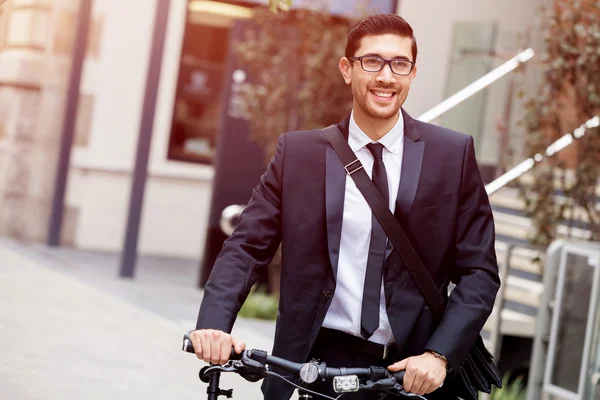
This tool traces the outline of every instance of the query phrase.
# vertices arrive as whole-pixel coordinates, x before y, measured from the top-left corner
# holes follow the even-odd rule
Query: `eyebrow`
[[[404,56],[395,56],[397,57],[393,57],[392,60],[404,60],[413,62],[408,58],[409,57]],[[364,54],[362,57],[370,56],[374,56],[379,57],[384,59],[386,58],[377,53],[366,53],[368,54]]]

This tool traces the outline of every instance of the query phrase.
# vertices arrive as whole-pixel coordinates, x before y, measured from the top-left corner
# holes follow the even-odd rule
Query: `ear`
[[[348,58],[344,57],[343,56],[340,60],[339,64],[339,68],[342,75],[346,84],[351,84],[351,73],[352,67],[351,62]]]
[[[417,67],[416,65],[414,66],[409,78],[411,84],[416,77],[417,75]]]

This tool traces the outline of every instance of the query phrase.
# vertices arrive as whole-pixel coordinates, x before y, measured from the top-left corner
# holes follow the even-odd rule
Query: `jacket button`
[[[323,297],[326,299],[328,299],[332,297],[332,292],[327,290],[324,290],[322,293]]]

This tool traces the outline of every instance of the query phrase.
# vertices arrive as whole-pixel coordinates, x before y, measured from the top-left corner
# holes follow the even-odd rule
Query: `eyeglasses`
[[[398,59],[389,60],[376,56],[362,56],[358,57],[350,57],[349,59],[353,61],[359,60],[361,63],[361,68],[367,72],[378,72],[382,70],[387,63],[389,65],[392,72],[397,75],[405,76],[410,74],[414,67],[414,63],[408,60]]]

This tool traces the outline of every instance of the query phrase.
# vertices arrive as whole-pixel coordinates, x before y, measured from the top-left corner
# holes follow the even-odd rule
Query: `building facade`
[[[236,20],[250,18],[257,1],[233,1],[171,0],[153,131],[139,243],[139,252],[200,259],[206,237],[212,193],[214,152],[219,135],[219,120],[225,106],[221,103],[224,65],[227,61],[230,28]],[[62,244],[88,250],[120,251],[124,239],[129,197],[153,34],[156,0],[94,0],[88,43],[81,84],[75,141],[71,154],[62,237]],[[79,0],[6,0],[0,3],[0,235],[35,241],[46,241],[60,142]],[[393,7],[413,26],[419,45],[418,73],[405,107],[415,118],[533,42],[530,33],[542,6],[551,0],[520,1],[466,0],[402,0],[398,2],[373,2],[374,7]],[[492,86],[469,104],[440,118],[437,122],[474,135],[481,164],[496,170],[502,151],[497,121],[518,119],[519,104],[511,93],[508,79]],[[512,83],[520,84],[533,74],[534,67]],[[339,1],[331,1],[331,12],[336,12]]]

